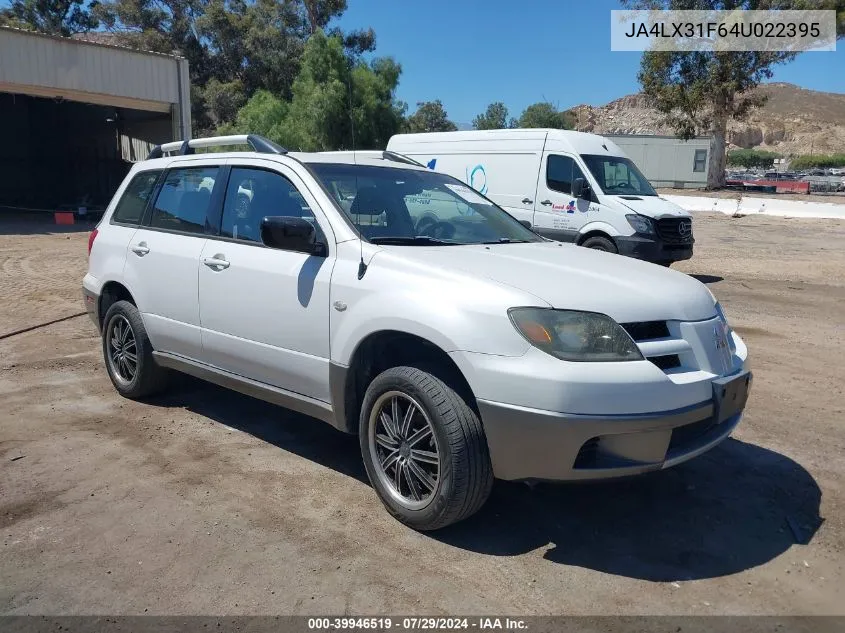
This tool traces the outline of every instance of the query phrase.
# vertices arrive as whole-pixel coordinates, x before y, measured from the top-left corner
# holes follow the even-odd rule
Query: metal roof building
[[[152,146],[178,138],[189,138],[191,129],[189,69],[186,59],[89,41],[51,36],[9,28],[0,28],[0,118],[3,122],[5,141],[0,148],[0,207],[47,209],[86,203],[93,206],[106,204],[133,161],[145,158]]]

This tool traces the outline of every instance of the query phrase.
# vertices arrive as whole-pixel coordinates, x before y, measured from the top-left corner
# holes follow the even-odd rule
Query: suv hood
[[[607,196],[615,205],[619,205],[623,211],[627,212],[632,211],[636,213],[656,219],[667,217],[691,217],[689,212],[676,204],[658,196],[646,196],[624,195],[619,195]]]
[[[618,322],[661,320],[697,321],[711,318],[716,314],[714,297],[704,285],[688,275],[653,264],[621,256],[556,242],[425,247],[389,246],[382,247],[398,258],[411,262],[435,275],[442,270],[453,280],[456,274],[464,277],[462,283],[472,283],[473,278],[482,277],[533,295],[533,301],[527,296],[525,305],[547,304],[556,308],[599,312],[612,317]]]

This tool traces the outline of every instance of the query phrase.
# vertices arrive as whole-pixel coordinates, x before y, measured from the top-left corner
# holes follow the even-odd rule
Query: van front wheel
[[[584,241],[581,246],[597,250],[613,253],[618,253],[618,250],[612,240],[608,238],[600,236],[593,236]]]

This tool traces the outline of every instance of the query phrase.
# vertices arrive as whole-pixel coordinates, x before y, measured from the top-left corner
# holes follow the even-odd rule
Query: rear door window
[[[126,188],[116,207],[112,218],[112,222],[135,225],[139,224],[162,170],[152,170],[137,173]]]
[[[219,173],[219,167],[204,166],[192,168],[180,168],[169,171],[166,176],[153,208],[150,227],[190,233],[204,234],[208,225],[208,215],[213,189]]]

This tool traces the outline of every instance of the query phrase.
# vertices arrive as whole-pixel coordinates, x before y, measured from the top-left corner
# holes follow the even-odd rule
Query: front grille
[[[664,371],[673,368],[680,367],[681,363],[678,355],[673,354],[671,355],[667,355],[648,357],[647,360],[651,362]]]
[[[658,235],[667,243],[684,244],[693,243],[692,228],[692,221],[688,218],[664,218],[656,221],[656,227]]]
[[[623,328],[630,335],[633,340],[637,342],[645,340],[665,338],[669,337],[669,331],[665,321],[648,321],[644,322],[634,322],[621,324]]]

